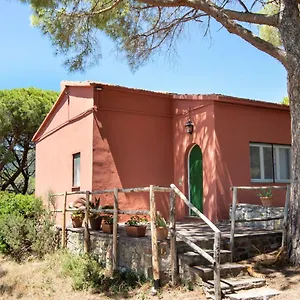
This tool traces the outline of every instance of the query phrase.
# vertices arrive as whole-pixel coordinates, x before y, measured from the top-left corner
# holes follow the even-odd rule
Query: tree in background
[[[289,99],[286,95],[286,97],[284,97],[281,103],[281,104],[288,105],[289,105]]]
[[[34,177],[35,147],[33,142],[31,141],[34,134],[41,124],[59,94],[53,91],[45,91],[35,88],[22,88],[24,89],[2,90],[0,92],[0,183],[0,188],[2,191],[7,190],[12,190],[17,193],[34,193]]]
[[[82,70],[98,61],[101,55],[100,46],[97,33],[101,30],[114,40],[117,46],[127,57],[130,65],[134,68],[147,61],[152,54],[160,50],[167,51],[173,49],[176,41],[184,31],[186,25],[193,23],[207,32],[212,19],[218,22],[229,32],[238,36],[253,46],[278,60],[286,68],[288,81],[288,95],[290,102],[292,129],[292,158],[291,197],[288,230],[288,251],[292,262],[300,265],[300,128],[300,27],[299,4],[298,0],[274,0],[248,1],[238,0],[234,1],[224,0],[81,0],[19,0],[31,4],[33,11],[32,23],[40,28],[44,34],[49,36],[58,53],[74,55],[65,60],[70,70]],[[270,42],[255,34],[257,27],[248,24],[260,25],[275,28],[278,32],[280,43]],[[261,10],[270,3],[274,4],[278,9]]]

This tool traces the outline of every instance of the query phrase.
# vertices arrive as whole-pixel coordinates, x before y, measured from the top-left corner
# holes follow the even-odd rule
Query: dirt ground
[[[12,261],[0,255],[0,300],[12,299],[37,300],[43,299],[44,300],[70,300],[79,299],[83,300],[108,299],[123,299],[128,298],[137,300],[156,299],[173,300],[204,300],[206,299],[201,290],[191,291],[184,287],[172,288],[164,287],[157,296],[150,296],[151,288],[149,284],[145,284],[129,293],[127,298],[121,295],[115,296],[111,296],[103,294],[92,294],[88,292],[83,292],[73,291],[71,285],[71,279],[62,275],[59,266],[55,260],[51,257],[41,261],[32,260],[21,264]],[[300,299],[300,268],[292,267],[288,266],[284,259],[277,262],[276,265],[269,265],[268,262],[274,260],[274,254],[267,256],[260,256],[250,261],[243,262],[253,266],[255,271],[254,276],[265,276],[268,287],[280,290],[282,294],[273,298],[275,300],[296,300]],[[267,261],[266,265],[263,264]]]

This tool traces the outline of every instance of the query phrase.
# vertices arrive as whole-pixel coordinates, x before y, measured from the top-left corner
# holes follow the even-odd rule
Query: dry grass
[[[68,300],[79,299],[83,300],[106,299],[124,299],[125,297],[121,295],[117,295],[93,294],[87,291],[73,291],[71,279],[62,275],[60,263],[59,254],[54,254],[41,261],[33,260],[19,264],[0,255],[0,300],[10,299],[39,300]],[[300,268],[289,266],[283,256],[274,264],[273,263],[277,253],[276,252],[266,255],[261,255],[244,262],[252,265],[256,272],[263,274],[267,281],[267,286],[277,289],[283,293],[273,299],[275,300],[298,300],[300,297]],[[189,291],[183,287],[179,287],[175,289],[166,287],[162,289],[159,295],[155,296],[150,296],[151,287],[148,283],[130,292],[126,297],[136,300],[143,300],[150,299],[155,300],[159,299],[168,300],[206,300],[205,296],[199,291]]]
[[[74,291],[72,288],[72,283],[70,278],[63,276],[61,270],[59,254],[48,256],[43,260],[39,261],[33,260],[19,264],[0,255],[0,300],[8,299],[42,300],[68,300],[79,299],[83,300],[106,299],[125,299],[124,295],[116,295],[94,294],[88,291]],[[141,287],[130,292],[126,297],[136,300],[156,299],[173,300],[179,299],[192,300],[202,300],[207,299],[198,291],[189,291],[183,287],[179,287],[175,289],[166,287],[156,296],[150,296],[151,287],[148,282]]]

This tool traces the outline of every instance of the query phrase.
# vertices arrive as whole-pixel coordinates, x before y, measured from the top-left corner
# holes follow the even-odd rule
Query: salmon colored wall
[[[172,101],[168,95],[160,95],[133,91],[126,91],[116,88],[104,86],[103,91],[96,91],[95,102],[97,106],[97,113],[95,113],[93,135],[93,190],[119,188],[145,187],[151,185],[169,186],[173,179],[173,149],[172,144],[173,140],[171,115]],[[124,195],[120,193],[120,209],[149,209],[149,193],[140,194],[132,193]],[[167,217],[169,208],[168,204],[169,194],[157,193],[157,208]],[[101,198],[101,204],[112,204],[112,197],[104,194]]]
[[[188,198],[189,194],[188,185],[188,157],[189,151],[194,144],[198,144],[202,151],[203,171],[203,213],[212,220],[216,220],[216,206],[217,208],[215,193],[215,154],[214,111],[212,102],[208,100],[189,100],[182,98],[179,99],[174,101],[174,107],[173,107],[175,116],[173,122],[174,146],[174,176],[175,180],[174,184],[178,186]],[[181,219],[189,214],[187,206],[178,198],[177,201],[177,216]],[[187,110],[191,108],[190,117],[194,125],[194,132],[192,135],[185,133],[185,124],[188,119]]]
[[[217,199],[218,203],[217,208],[218,219],[228,219],[229,206],[232,202],[232,194],[230,190],[230,186],[258,186],[263,184],[251,183],[250,168],[250,153],[249,142],[255,142],[281,144],[290,144],[291,142],[289,111],[285,108],[279,109],[264,108],[244,105],[234,105],[227,103],[215,102],[215,120],[216,142],[216,159]],[[238,191],[238,201],[244,203],[260,204],[260,200],[254,191]],[[284,206],[285,194],[281,191],[274,191],[275,206]],[[263,185],[270,185],[269,182]]]
[[[81,152],[81,190],[90,190],[92,187],[92,139],[93,113],[90,112],[85,115],[78,118],[74,118],[93,106],[92,89],[90,88],[72,87],[68,89],[69,95],[65,95],[59,108],[55,113],[36,145],[36,196],[46,197],[50,189],[55,193],[67,191],[71,191],[72,187],[72,155],[77,152]],[[58,204],[61,209],[62,196],[57,199],[59,202]],[[68,204],[72,201],[72,197],[68,197]],[[74,119],[68,124],[72,117]]]

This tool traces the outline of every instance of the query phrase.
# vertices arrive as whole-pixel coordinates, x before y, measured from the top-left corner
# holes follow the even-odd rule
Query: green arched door
[[[189,198],[192,204],[202,212],[203,212],[203,173],[202,156],[202,152],[199,146],[195,145],[196,146],[193,146],[189,154],[189,158],[188,162],[189,166]]]

